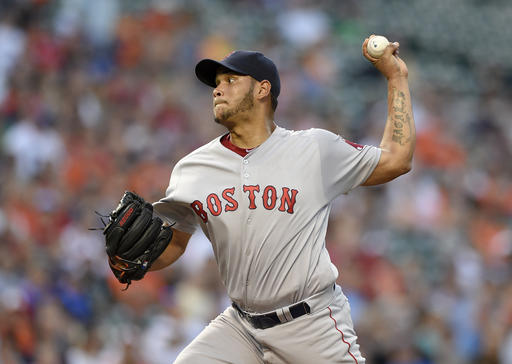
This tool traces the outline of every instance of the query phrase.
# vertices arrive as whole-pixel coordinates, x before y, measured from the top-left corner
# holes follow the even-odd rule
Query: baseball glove
[[[109,221],[103,230],[106,242],[106,250],[110,267],[116,278],[128,288],[132,280],[138,280],[142,279],[153,263],[162,253],[171,241],[173,233],[170,226],[164,226],[161,219],[153,216],[153,206],[135,193],[126,191],[115,210],[108,215]]]

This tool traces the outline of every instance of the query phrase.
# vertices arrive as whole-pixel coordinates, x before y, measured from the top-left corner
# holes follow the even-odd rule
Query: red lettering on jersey
[[[249,192],[249,200],[250,202],[249,209],[256,209],[255,200],[255,192],[259,192],[260,190],[260,186],[258,185],[252,185],[246,186],[248,185],[243,185],[243,191],[245,192]]]
[[[235,211],[238,207],[238,203],[233,197],[235,190],[234,186],[231,188],[226,188],[222,193],[222,197],[228,202],[225,206],[224,211],[228,212],[229,211]]]
[[[192,208],[195,212],[202,220],[205,223],[207,223],[208,219],[207,213],[203,210],[203,205],[200,201],[196,200],[190,204]]]
[[[263,205],[267,210],[271,210],[275,208],[277,197],[277,192],[275,187],[270,185],[266,186],[263,192],[262,198],[263,200]]]
[[[298,190],[294,189],[291,190],[291,195],[289,194],[290,190],[287,186],[282,188],[283,194],[281,198],[281,203],[279,209],[279,211],[286,211],[291,214],[295,211],[293,210],[296,200],[296,196],[298,192]],[[285,206],[286,205],[288,206],[287,210]]]
[[[213,216],[219,216],[222,211],[222,207],[221,202],[219,198],[215,193],[211,193],[207,198],[207,205],[209,210]]]

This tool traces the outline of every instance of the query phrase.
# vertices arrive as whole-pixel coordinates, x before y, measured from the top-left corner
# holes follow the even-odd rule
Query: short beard
[[[215,122],[219,124],[223,124],[231,118],[237,115],[252,109],[254,105],[253,94],[254,86],[253,82],[250,88],[244,97],[234,109],[226,111],[219,116],[214,118]]]

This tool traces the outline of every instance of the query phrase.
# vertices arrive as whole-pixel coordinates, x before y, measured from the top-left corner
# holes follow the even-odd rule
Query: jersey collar
[[[247,156],[250,152],[258,148],[264,147],[264,145],[268,144],[271,139],[283,133],[284,129],[277,125],[268,139],[263,142],[260,146],[248,149],[241,148],[235,145],[231,142],[229,133],[223,135],[219,140],[222,145],[226,148],[238,154],[243,157]]]
[[[254,149],[255,148],[247,149],[241,148],[235,145],[231,142],[230,135],[228,132],[227,134],[223,135],[220,140],[221,144],[228,149],[238,154],[243,157],[245,157],[248,153]]]

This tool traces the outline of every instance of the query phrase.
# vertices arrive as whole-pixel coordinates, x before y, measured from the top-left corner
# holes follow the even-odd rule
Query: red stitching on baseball
[[[336,320],[334,319],[332,315],[332,311],[330,307],[328,307],[328,308],[330,312],[330,317],[334,322],[335,328],[339,333],[340,331],[342,341],[348,346],[348,351],[349,355],[353,358],[356,364],[358,364],[357,360],[354,355],[350,352],[351,344],[346,341],[345,341],[343,332],[342,331],[338,329]]]

